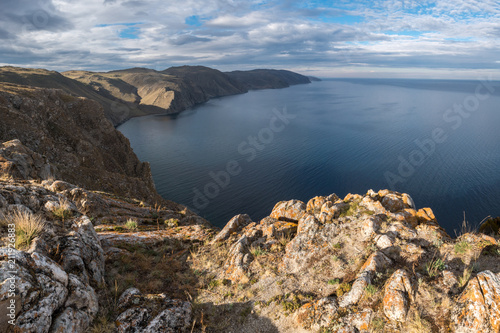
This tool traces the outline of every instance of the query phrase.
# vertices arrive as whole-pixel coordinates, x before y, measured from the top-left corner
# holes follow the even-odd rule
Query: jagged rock
[[[114,332],[119,333],[138,333],[142,332],[144,327],[146,326],[148,322],[151,317],[148,310],[149,309],[133,307],[128,309],[119,315],[115,321],[116,328]]]
[[[415,292],[416,294],[415,284],[410,274],[404,269],[399,269],[390,277],[386,284],[383,302],[384,313],[389,319],[400,322],[405,321],[410,306],[410,302],[414,299]]]
[[[380,201],[376,200],[369,196],[366,196],[361,200],[360,205],[362,206],[368,210],[374,212],[374,214],[383,214],[387,215],[389,213],[388,212],[385,207],[384,207]]]
[[[92,281],[99,285],[104,282],[104,252],[102,248],[98,237],[89,218],[84,216],[74,220],[71,231],[63,238],[62,243],[63,244],[61,252],[63,268],[67,271],[76,272],[88,283]]]
[[[289,201],[282,201],[277,203],[274,207],[271,214],[270,213],[270,217],[280,220],[292,221],[293,222],[298,222],[306,212],[306,206],[303,201],[295,200],[291,200]]]
[[[370,308],[357,313],[351,314],[345,317],[341,320],[342,325],[337,332],[367,333],[371,331],[371,327],[370,324],[373,316],[373,312]]]
[[[372,280],[377,272],[382,272],[386,267],[392,263],[391,259],[388,258],[383,252],[377,251],[370,256],[362,267],[355,280],[350,291],[342,297],[339,303],[339,307],[347,307],[357,303],[359,301],[363,294],[367,285],[371,284]]]
[[[233,233],[239,231],[252,222],[250,218],[247,214],[241,214],[233,217],[217,235],[212,241],[212,243],[222,241],[226,239]]]
[[[394,240],[390,237],[388,235],[384,234],[385,235],[379,235],[379,236],[375,238],[375,242],[376,246],[380,249],[385,249],[390,247],[393,246]]]
[[[159,332],[172,333],[183,332],[187,330],[191,322],[192,308],[190,303],[177,300],[170,300],[167,309],[164,310],[154,318],[144,330],[143,333],[155,333]]]
[[[228,279],[236,281],[243,279],[245,279],[245,274],[251,261],[252,261],[252,257],[249,251],[249,247],[252,240],[248,236],[244,235],[236,242],[232,245],[228,253],[228,258],[225,264],[225,274]]]
[[[496,333],[500,331],[500,274],[495,274],[490,271],[483,271],[469,281],[465,289],[460,296],[457,302],[457,307],[453,310],[452,317],[453,328],[456,333],[472,333],[476,332],[491,333]]]
[[[348,205],[344,202],[341,201],[339,202],[334,203],[330,201],[326,201],[321,208],[319,215],[319,219],[322,223],[326,223],[335,219],[338,218],[342,211],[347,208]]]
[[[263,229],[263,235],[269,239],[279,239],[288,237],[290,238],[297,233],[298,224],[297,223],[282,221],[273,221],[274,223],[269,224],[269,226]]]

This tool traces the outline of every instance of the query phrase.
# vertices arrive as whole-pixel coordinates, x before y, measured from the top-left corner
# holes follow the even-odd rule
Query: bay
[[[223,227],[232,216],[246,212],[255,222],[267,216],[278,201],[293,199],[306,201],[315,196],[335,193],[341,197],[349,193],[365,193],[369,189],[392,189],[410,194],[418,207],[431,207],[441,225],[453,236],[465,217],[472,224],[477,224],[486,217],[500,215],[500,132],[498,128],[500,121],[500,86],[498,82],[484,84],[479,81],[377,79],[341,79],[324,81],[282,89],[251,91],[245,94],[214,99],[176,115],[147,116],[131,119],[118,128],[130,141],[135,152],[141,160],[150,162],[157,190],[163,197],[186,205],[217,226]]]

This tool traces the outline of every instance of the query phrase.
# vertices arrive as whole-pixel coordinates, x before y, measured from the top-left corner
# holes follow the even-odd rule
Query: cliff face
[[[40,170],[26,171],[27,166],[20,166],[30,160],[39,160],[30,153],[24,152],[25,162],[19,161],[19,155],[8,153],[7,145],[2,143],[5,177],[9,172],[15,176],[21,176],[25,179],[46,179],[53,177],[71,182],[92,190],[107,191],[118,195],[155,202],[164,200],[156,193],[148,163],[141,163],[133,152],[127,139],[105,118],[103,110],[99,103],[88,99],[71,96],[59,90],[43,89],[7,84],[0,84],[0,142],[16,140],[20,143],[9,143],[10,146],[25,145],[28,150],[44,156],[51,168],[40,166]]]

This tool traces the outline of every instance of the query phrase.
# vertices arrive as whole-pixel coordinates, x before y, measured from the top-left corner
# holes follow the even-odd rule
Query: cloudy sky
[[[500,2],[496,0],[429,0],[318,1],[206,0],[0,0],[0,65],[39,67],[61,71],[72,69],[81,69],[99,71],[133,67],[145,67],[161,70],[171,66],[200,64],[224,70],[262,68],[281,68],[324,77],[400,77],[475,78],[489,73],[500,79]]]

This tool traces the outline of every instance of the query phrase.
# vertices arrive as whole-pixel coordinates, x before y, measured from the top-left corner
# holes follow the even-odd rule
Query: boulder
[[[289,201],[282,201],[277,203],[274,207],[270,215],[270,217],[280,220],[295,222],[298,222],[306,212],[306,206],[303,201],[295,200],[291,200]]]
[[[457,306],[452,313],[452,325],[455,332],[460,333],[480,333],[496,333],[500,332],[500,273],[496,274],[489,271],[483,271],[469,281],[465,289],[460,296],[457,302]]]
[[[410,306],[410,302],[414,300],[416,289],[412,276],[404,269],[400,269],[395,272],[392,275],[386,283],[383,301],[383,309],[386,316],[393,321],[401,322],[405,321]]]

